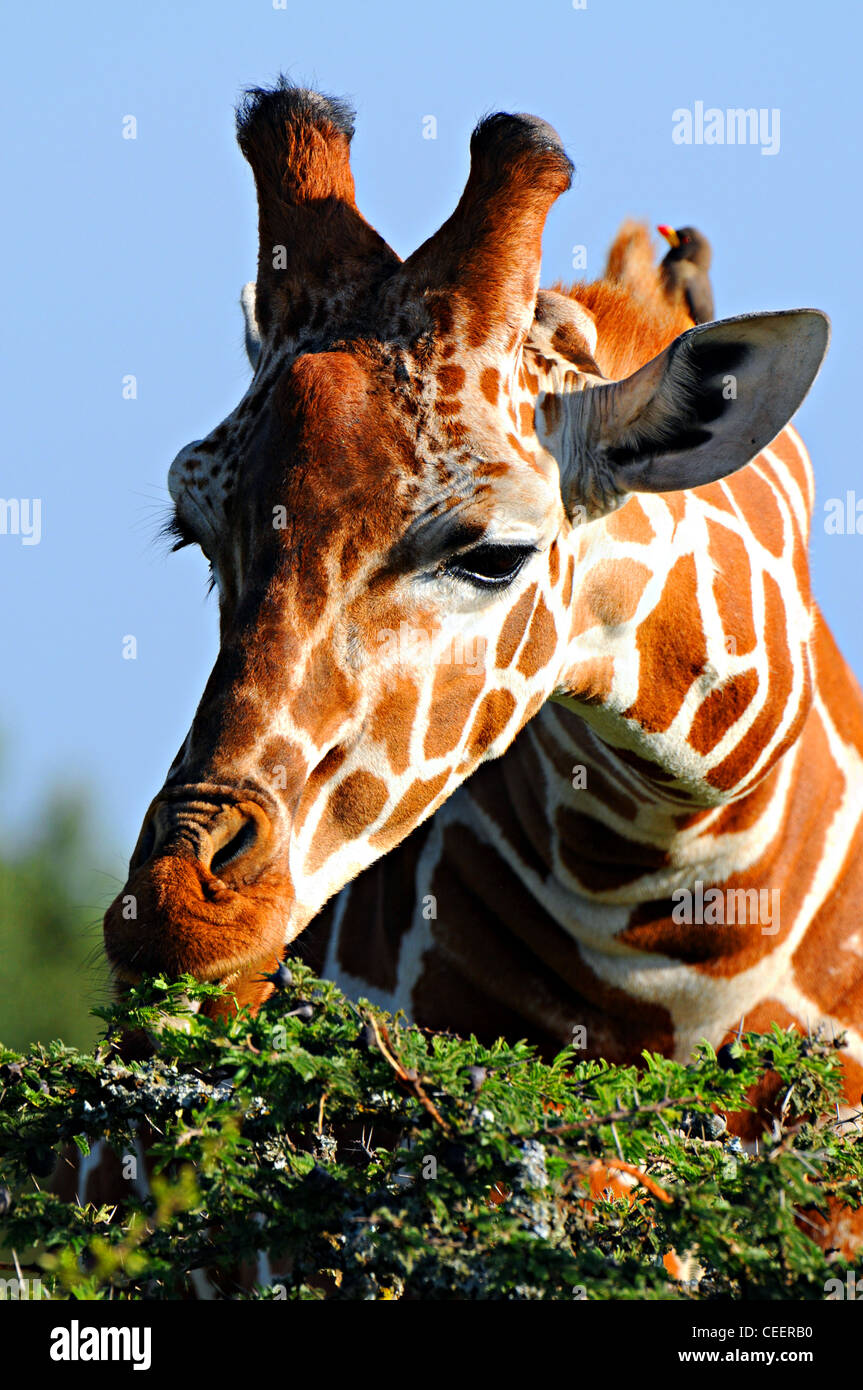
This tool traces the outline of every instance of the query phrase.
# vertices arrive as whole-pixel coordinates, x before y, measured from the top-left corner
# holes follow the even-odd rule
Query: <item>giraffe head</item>
[[[210,560],[220,602],[221,648],[190,731],[145,818],[125,887],[106,915],[105,944],[119,982],[156,970],[227,981],[242,1002],[257,1003],[267,989],[256,980],[346,881],[407,836],[485,759],[499,755],[546,699],[565,690],[569,626],[582,537],[635,491],[686,489],[739,468],[788,421],[813,379],[825,347],[824,319],[808,312],[754,317],[688,331],[624,381],[606,381],[596,364],[596,327],[591,314],[564,295],[539,292],[541,235],[550,204],[569,186],[571,166],[553,129],[535,117],[498,114],[483,120],[472,135],[470,176],[457,209],[436,233],[403,263],[359,214],[349,164],[351,118],[343,104],[281,83],[273,92],[252,91],[239,111],[239,143],[255,174],[261,244],[256,284],[243,293],[253,379],[240,405],[208,437],[183,448],[169,471],[178,541],[198,543]]]

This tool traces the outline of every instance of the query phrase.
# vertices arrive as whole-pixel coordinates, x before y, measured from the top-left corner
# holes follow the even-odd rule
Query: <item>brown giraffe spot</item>
[[[308,872],[313,873],[345,842],[359,838],[378,817],[387,801],[388,793],[386,782],[362,768],[348,774],[332,791],[309,850],[308,859]]]
[[[809,528],[807,511],[807,524],[802,532],[795,512],[789,500],[788,509],[788,531],[786,535],[786,543],[790,555],[798,590],[804,602],[811,602],[808,553],[807,549]],[[788,480],[778,475],[770,464],[765,463],[764,470],[768,475],[777,477],[781,493],[787,498],[789,493]]]
[[[563,404],[560,396],[547,393],[541,398],[539,404],[543,417],[545,433],[549,436],[553,435],[559,426],[563,415]]]
[[[556,586],[558,580],[560,569],[560,555],[558,543],[555,539],[549,551],[549,570],[550,580],[552,587]]]
[[[602,375],[588,348],[587,343],[575,325],[563,323],[556,327],[551,339],[551,346],[557,354],[573,364],[581,372],[586,372],[597,376]]]
[[[753,966],[775,949],[776,944],[789,929],[780,906],[780,928],[777,935],[764,935],[762,925],[770,926],[775,902],[771,896],[770,883],[758,874],[747,874],[734,877],[719,885],[708,882],[702,884],[703,901],[696,902],[696,891],[690,884],[692,916],[703,916],[704,921],[680,922],[673,916],[680,904],[669,899],[641,904],[634,910],[628,926],[618,934],[619,940],[636,950],[663,955],[692,967],[711,977],[729,978]],[[763,924],[759,915],[763,904],[765,915]],[[734,910],[734,923],[726,919]]]
[[[408,767],[411,735],[419,694],[419,687],[408,677],[400,676],[384,694],[373,713],[370,726],[371,735],[385,744],[390,767],[394,775],[400,776]]]
[[[673,773],[667,772],[660,767],[657,763],[636,753],[632,750],[624,748],[615,748],[614,756],[640,775],[650,782],[658,781],[668,783],[674,782],[676,779]]]
[[[498,640],[496,652],[496,665],[498,669],[504,669],[510,666],[530,620],[537,589],[536,584],[532,584],[521,596],[508,614],[503,624]]]
[[[476,464],[474,469],[476,477],[489,478],[497,478],[502,477],[508,474],[510,470],[506,462],[502,461],[489,460],[485,460],[480,463]]]
[[[614,890],[668,864],[667,852],[651,845],[625,836],[587,815],[568,806],[559,806],[555,815],[561,861],[583,889],[589,892]]]
[[[776,488],[787,503],[787,525],[790,529],[790,536],[786,535],[786,543],[790,549],[798,586],[802,595],[808,595],[809,576],[806,549],[808,537],[808,524],[802,532],[793,503],[800,500],[790,495],[796,491],[785,473],[772,462],[762,456],[760,462],[761,469],[768,480],[773,482]]]
[[[521,725],[521,727],[532,719],[535,715],[546,703],[548,698],[544,691],[539,691],[530,700],[525,710]]]
[[[290,739],[275,737],[267,740],[261,751],[259,764],[268,786],[272,788],[277,796],[280,790],[303,789],[306,780],[307,764],[301,748]]]
[[[307,732],[320,744],[327,744],[337,734],[353,704],[353,685],[332,655],[328,642],[325,638],[315,647],[310,655],[300,687],[291,705],[291,717],[297,726]]]
[[[625,557],[617,560],[607,559],[598,561],[587,573],[572,612],[570,636],[574,637],[594,627],[614,627],[631,620],[636,612],[644,590],[652,575],[651,569],[640,562]]]
[[[565,677],[566,689],[581,702],[590,705],[603,705],[611,694],[614,674],[614,657],[605,656],[587,659],[576,663],[567,670]]]
[[[568,608],[571,602],[574,572],[574,557],[570,554],[568,558],[566,578],[565,579],[561,597],[564,608]]]
[[[787,639],[785,606],[778,585],[768,573],[763,572],[765,606],[765,618],[763,636],[771,678],[768,697],[764,706],[749,729],[732,752],[709,773],[707,779],[710,784],[719,788],[729,789],[742,781],[769,743],[786,712],[786,706],[792,690],[793,672]],[[772,762],[778,756],[781,749],[777,748],[773,753]],[[782,746],[787,746],[787,738]]]
[[[294,816],[293,827],[294,835],[300,832],[309,812],[323,789],[331,783],[334,776],[344,762],[348,751],[340,745],[330,749],[325,756],[309,775],[301,799]]]
[[[522,402],[519,408],[520,427],[523,434],[531,434],[534,429],[535,410],[534,405],[530,402]]]
[[[360,567],[367,560],[367,555],[356,534],[350,533],[342,542],[339,559],[339,569],[342,582],[346,583],[355,575]]]
[[[832,890],[820,907],[793,957],[794,977],[800,989],[812,1002],[814,1010],[821,1010],[851,1027],[858,1027],[863,1011],[863,915],[847,911],[848,902],[858,903],[863,892],[863,827],[857,826]]]
[[[623,818],[634,822],[637,814],[637,803],[622,790],[610,771],[604,770],[597,759],[604,756],[601,745],[591,759],[587,775],[587,789],[591,796]],[[562,750],[554,738],[552,729],[543,721],[537,721],[532,730],[532,736],[542,748],[553,767],[561,768]],[[580,722],[578,715],[565,707],[557,704],[552,706],[556,723],[562,727],[566,736],[570,738],[573,724]]]
[[[756,540],[775,556],[781,556],[785,547],[785,535],[782,517],[773,489],[754,467],[748,467],[729,478],[728,483],[747,519],[747,525]]]
[[[552,836],[545,808],[545,774],[530,735],[521,735],[515,742],[506,758],[482,765],[470,779],[469,795],[499,830],[508,855],[514,854],[544,881],[550,872],[553,852]]]
[[[747,794],[731,801],[721,808],[715,819],[705,829],[704,834],[711,836],[719,836],[727,834],[738,834],[754,828],[768,810],[776,791],[780,770],[777,766]],[[681,821],[682,829],[694,823],[697,818],[693,816]],[[702,817],[709,813],[701,812]]]
[[[376,849],[387,849],[398,843],[408,832],[416,826],[422,815],[444,788],[450,775],[449,769],[444,771],[427,780],[418,779],[410,786],[383,825],[370,839],[370,845]]]
[[[525,363],[524,374],[524,385],[531,395],[536,396],[539,394],[539,378],[537,374],[529,369]]]
[[[641,544],[648,544],[655,539],[655,533],[647,515],[637,496],[632,496],[622,507],[608,516],[606,520],[607,533],[615,540]]]
[[[541,593],[533,614],[528,635],[517,664],[517,669],[528,678],[532,677],[550,661],[556,649],[557,643],[557,631],[553,615],[547,606]]]
[[[415,873],[417,863],[427,831],[421,830],[402,843],[396,856],[370,866],[349,885],[346,909],[338,944],[338,963],[343,970],[382,990],[395,990],[402,937],[408,932],[419,909],[416,899]]]
[[[787,431],[783,431],[769,446],[771,451],[778,457],[799,491],[807,507],[811,507],[813,499],[811,475],[806,467],[798,449]]]
[[[709,503],[711,507],[728,513],[733,516],[737,515],[734,505],[723,485],[722,480],[709,484],[703,485],[695,490],[698,497]]]
[[[729,651],[737,655],[744,655],[755,649],[757,641],[752,604],[752,573],[750,560],[744,541],[735,531],[708,518],[707,522],[709,555],[715,566],[713,592]]]
[[[471,710],[485,683],[484,675],[470,676],[464,675],[452,666],[440,666],[436,673],[431,698],[432,720],[426,734],[424,744],[424,755],[426,759],[442,756],[454,749],[461,738]]]
[[[525,450],[515,434],[509,432],[506,437],[507,442],[510,446],[525,462],[533,463],[533,456],[526,450]]]
[[[486,400],[492,405],[497,405],[499,396],[500,384],[500,373],[495,367],[485,367],[480,375],[479,382],[480,389]]]
[[[841,738],[863,757],[863,734],[860,721],[861,699],[856,679],[839,651],[832,634],[827,626],[819,609],[815,605],[812,639],[812,649],[814,653],[818,687],[828,704],[832,720]]]
[[[731,678],[720,689],[710,692],[699,707],[692,724],[688,741],[695,751],[703,755],[711,751],[740,717],[753,699],[758,688],[758,675],[753,669]]]
[[[388,795],[386,782],[363,768],[350,773],[342,780],[331,794],[328,813],[341,829],[345,838],[357,838],[377,818],[386,803]]]
[[[471,349],[481,348],[488,338],[489,326],[486,304],[474,304],[469,313],[465,329],[464,340],[467,347]]]
[[[490,1044],[498,1037],[523,1037],[525,1033],[524,1014],[516,1005],[508,1007],[492,995],[482,982],[474,983],[463,975],[450,958],[437,950],[431,950],[423,957],[422,970],[412,994],[413,1012],[424,1020],[424,1026],[435,1030],[456,1032],[466,1036],[476,1036]],[[472,922],[468,911],[462,912],[463,903],[453,893],[454,920]],[[436,893],[449,891],[449,878],[436,876],[432,884]],[[547,1053],[556,1053],[560,1045],[550,1044],[547,1034],[543,1039]]]
[[[439,332],[443,336],[448,336],[452,331],[454,324],[454,315],[449,296],[445,293],[439,291],[428,294],[427,301],[428,308],[434,319]]]
[[[457,364],[452,363],[439,368],[437,374],[437,380],[440,390],[444,395],[451,396],[457,394],[464,386],[466,375],[464,368]]]
[[[690,555],[684,555],[672,567],[667,577],[660,599],[638,628],[636,638],[640,659],[638,697],[623,716],[637,720],[647,732],[662,732],[668,728],[679,711],[695,679],[700,675],[707,660],[707,651],[698,597],[695,559]]]
[[[516,702],[511,693],[505,690],[493,690],[486,694],[477,711],[467,744],[469,755],[473,758],[481,757],[492,743],[505,728],[516,707]]]
[[[685,493],[681,492],[659,494],[663,502],[670,513],[674,524],[674,530],[684,517],[686,508],[686,500]]]
[[[329,576],[325,565],[323,549],[304,552],[302,565],[297,573],[297,600],[292,606],[293,622],[298,631],[308,633],[316,627],[323,616],[326,607],[329,590]],[[282,536],[288,532],[281,532]]]

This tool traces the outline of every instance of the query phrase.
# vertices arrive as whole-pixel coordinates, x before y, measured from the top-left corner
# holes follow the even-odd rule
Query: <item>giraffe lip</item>
[[[256,1010],[273,989],[262,977],[284,953],[286,926],[294,900],[287,882],[255,883],[242,890],[231,888],[199,862],[182,855],[164,855],[137,870],[106,913],[104,931],[105,948],[119,994],[144,976],[159,975],[178,981],[185,973],[201,983],[219,983],[228,994],[206,999],[197,1011],[202,1016],[234,1014],[239,1006]],[[122,906],[130,895],[136,903],[136,917],[126,920]]]

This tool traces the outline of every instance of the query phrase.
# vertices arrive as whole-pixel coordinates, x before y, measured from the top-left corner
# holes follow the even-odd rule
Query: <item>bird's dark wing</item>
[[[688,310],[695,323],[699,324],[713,321],[715,317],[714,301],[710,281],[706,273],[702,272],[691,277],[687,282],[684,289],[685,298]]]

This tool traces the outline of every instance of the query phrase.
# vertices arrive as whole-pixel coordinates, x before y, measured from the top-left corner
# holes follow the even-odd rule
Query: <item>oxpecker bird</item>
[[[713,294],[708,273],[712,256],[710,244],[699,231],[691,227],[676,229],[666,225],[658,225],[657,230],[669,243],[671,248],[659,266],[661,284],[666,294],[674,300],[680,296],[695,324],[712,321],[715,317]]]

